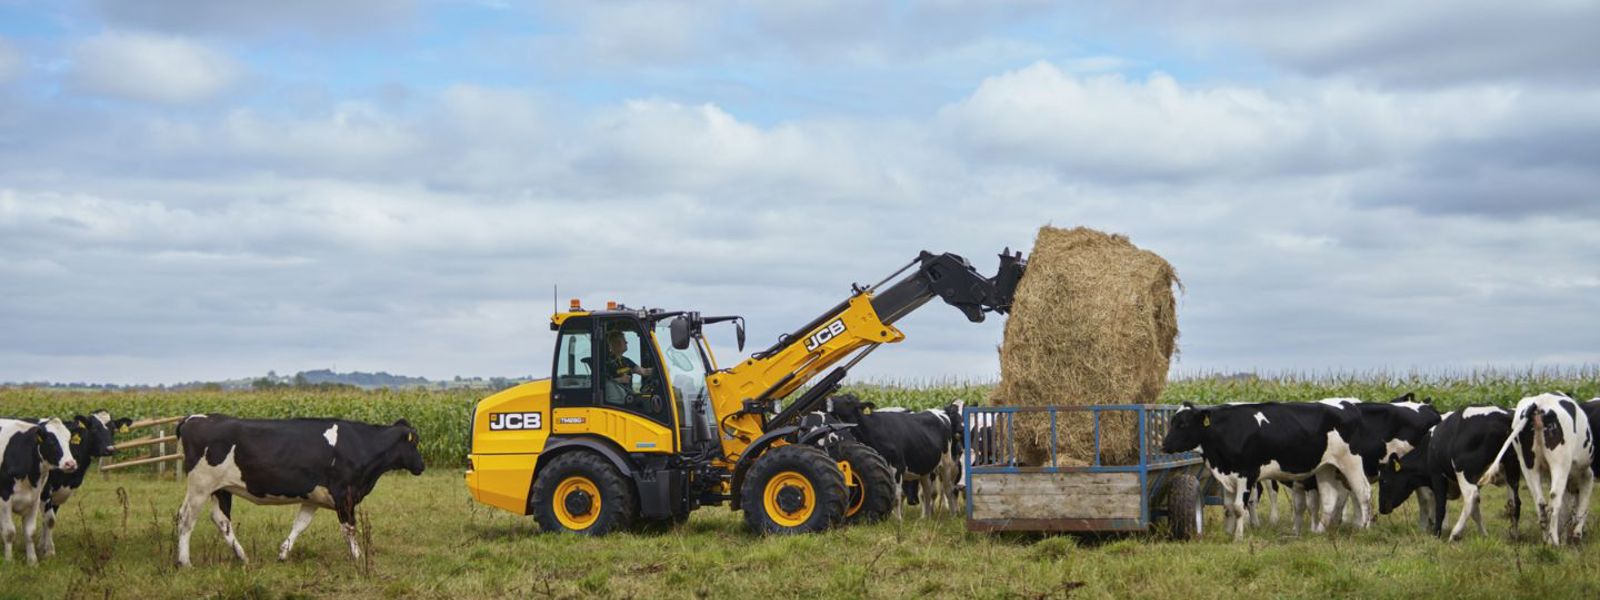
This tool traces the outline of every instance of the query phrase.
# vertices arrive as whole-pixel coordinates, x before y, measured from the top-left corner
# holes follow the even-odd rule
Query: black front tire
[[[1168,516],[1171,527],[1171,534],[1174,540],[1189,541],[1200,539],[1203,533],[1203,507],[1198,480],[1194,475],[1185,473],[1176,476],[1169,485],[1167,497],[1168,505]]]
[[[756,459],[742,484],[741,504],[746,524],[752,532],[764,535],[820,532],[843,522],[847,493],[843,475],[835,461],[819,448],[806,445],[791,444],[771,449]]]
[[[598,536],[627,529],[635,519],[638,509],[633,487],[608,460],[597,454],[585,451],[577,451],[557,456],[541,469],[533,484],[530,494],[534,516],[542,531]],[[589,497],[588,512],[578,516],[558,516],[557,503],[569,500],[555,497],[565,482],[577,482],[586,479],[597,492],[598,502]],[[568,484],[569,488],[583,488],[587,494],[587,486]]]
[[[893,473],[884,458],[870,447],[858,442],[843,440],[830,445],[827,450],[834,460],[848,463],[857,486],[847,485],[845,519],[848,524],[870,523],[880,520],[892,512],[896,499]]]

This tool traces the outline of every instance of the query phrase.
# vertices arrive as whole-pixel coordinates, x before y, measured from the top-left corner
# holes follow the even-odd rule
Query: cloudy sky
[[[1600,363],[1600,4],[1592,1],[1279,3],[792,0],[772,3],[416,1],[0,0],[0,381],[177,382],[329,367],[438,377],[546,372],[553,284],[567,297],[747,315],[753,346],[762,346],[925,249],[961,253],[989,272],[1001,247],[1030,247],[1039,225],[1084,225],[1124,233],[1173,262],[1188,287],[1180,301],[1181,371],[1433,369]],[[1000,322],[970,325],[955,310],[932,304],[900,323],[910,339],[873,355],[856,373],[863,378],[995,377]]]

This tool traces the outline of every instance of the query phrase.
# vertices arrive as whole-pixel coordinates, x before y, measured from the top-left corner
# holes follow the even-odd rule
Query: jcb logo
[[[841,319],[835,319],[824,328],[807,338],[805,342],[805,346],[808,352],[814,351],[819,347],[839,335],[845,332],[846,328]]]
[[[490,413],[489,428],[492,431],[517,430],[534,430],[541,429],[542,425],[541,413],[535,412],[525,413]]]

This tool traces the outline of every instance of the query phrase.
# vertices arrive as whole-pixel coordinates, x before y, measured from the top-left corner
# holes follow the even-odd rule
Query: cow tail
[[[1490,485],[1493,479],[1498,473],[1501,468],[1503,459],[1506,453],[1511,447],[1513,442],[1518,436],[1521,429],[1528,423],[1522,416],[1521,410],[1513,414],[1512,424],[1508,437],[1483,474],[1477,481],[1477,485],[1481,487]]]

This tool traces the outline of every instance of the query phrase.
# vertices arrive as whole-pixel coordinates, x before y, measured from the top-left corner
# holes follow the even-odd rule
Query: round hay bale
[[[1127,237],[1081,227],[1070,229],[1042,226],[1014,298],[1000,350],[1001,380],[992,400],[995,405],[1022,406],[1135,404],[1155,402],[1164,388],[1178,333],[1174,290],[1182,286],[1172,266],[1160,256],[1134,246]],[[1058,412],[1054,458],[1057,466],[1092,464],[1094,436],[1092,416],[1086,412]],[[1138,458],[1136,413],[1118,411],[1101,413],[1101,464],[1134,464]],[[1017,414],[1014,429],[1018,458],[1027,465],[1049,464],[1052,459],[1048,414]]]

